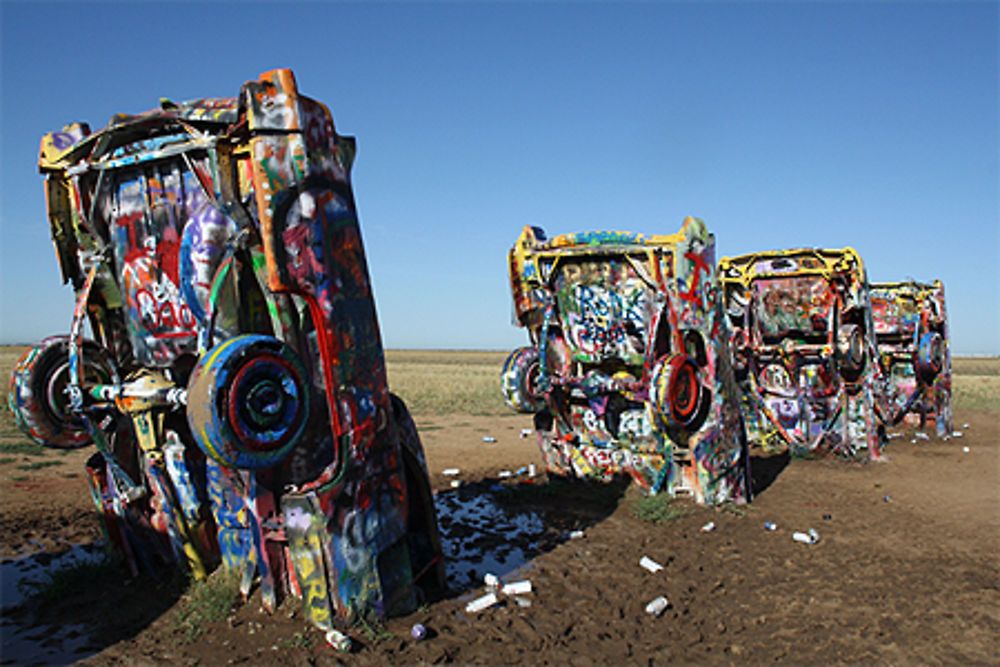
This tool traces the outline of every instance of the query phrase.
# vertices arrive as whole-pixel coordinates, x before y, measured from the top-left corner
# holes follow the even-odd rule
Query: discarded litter
[[[887,495],[884,495],[883,498],[884,502],[891,502],[891,496]]]
[[[454,476],[460,474],[460,469],[456,468],[450,468],[442,470],[442,474],[446,476]]]
[[[522,597],[514,597],[515,601],[519,607],[528,607],[532,606],[532,602],[530,599]]]
[[[903,437],[903,433],[894,432],[892,433],[888,433],[886,437],[886,438],[890,440],[899,438]]]
[[[517,476],[518,475],[523,475],[527,473],[528,469],[526,466],[524,466],[520,468],[516,471]]]
[[[582,539],[585,535],[584,531],[580,530],[573,530],[568,535],[569,539]]]
[[[525,428],[521,430],[520,435],[521,438],[525,438],[529,436],[534,432],[532,431],[534,430]]]
[[[669,600],[664,596],[660,596],[647,604],[645,608],[645,612],[658,617],[669,605]]]
[[[966,453],[970,451],[970,447],[967,446],[963,446],[963,452],[967,452]]]
[[[491,573],[486,573],[484,576],[484,582],[488,588],[495,588],[499,587],[501,583],[499,578],[495,575]]]
[[[337,650],[342,651],[349,651],[351,647],[351,642],[350,637],[335,629],[327,630],[325,637],[328,644]]]
[[[773,522],[769,521],[765,521],[763,525],[766,530],[770,531],[774,531],[777,529],[777,525]]]
[[[658,572],[663,569],[663,566],[646,556],[644,556],[640,559],[639,563],[642,567],[650,572],[654,573]]]
[[[489,593],[471,601],[466,606],[466,611],[471,613],[480,611],[498,603],[498,598],[495,593]]]
[[[451,488],[458,488],[462,486],[462,482],[459,480],[452,480],[450,484]]]
[[[929,440],[929,436],[925,433],[921,432],[915,432],[914,435],[915,438],[925,440]]]
[[[508,470],[503,470],[498,473],[498,477],[501,478],[508,478],[512,477],[514,473],[512,471]]]
[[[793,533],[792,538],[797,542],[808,544],[815,544],[819,542],[820,538],[818,532],[811,528],[805,533],[797,531]]]
[[[482,441],[488,443],[494,443],[496,442],[496,438],[492,436],[483,436]]]
[[[827,514],[823,515],[823,520],[828,520],[826,521],[832,520],[832,515],[830,514]]]
[[[509,583],[503,586],[502,591],[505,595],[514,596],[532,592],[532,586],[529,580],[520,581]]]
[[[419,623],[412,625],[411,633],[412,637],[418,640],[421,640],[425,638],[427,633],[425,626]]]
[[[970,425],[967,423],[963,423],[962,426],[965,429],[969,428]]]
[[[700,531],[703,532],[710,532],[714,530],[715,526],[714,522],[709,522],[707,523],[701,527]]]
[[[956,438],[960,438],[963,437],[963,432],[961,431],[952,431],[952,436]]]
[[[535,464],[529,464],[528,469],[528,476],[533,478],[536,474],[536,468]]]

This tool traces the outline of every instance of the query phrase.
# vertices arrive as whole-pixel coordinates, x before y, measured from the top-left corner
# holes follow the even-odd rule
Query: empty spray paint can
[[[426,636],[426,627],[422,624],[418,623],[413,625],[411,630],[411,634],[415,639],[420,640],[424,639]]]
[[[477,612],[487,608],[497,603],[498,599],[495,593],[490,593],[467,603],[465,610],[468,612]]]
[[[645,612],[658,617],[669,605],[668,599],[664,596],[660,596],[647,604],[645,608]]]
[[[342,651],[349,651],[351,647],[351,641],[349,636],[335,629],[332,629],[327,632],[325,637],[328,644],[337,650]]]
[[[777,526],[774,522],[769,521],[765,521],[763,525],[765,529],[769,531],[773,531],[776,530]]]

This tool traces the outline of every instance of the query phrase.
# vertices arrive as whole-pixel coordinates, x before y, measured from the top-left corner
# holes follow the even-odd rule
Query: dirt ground
[[[472,506],[485,496],[503,500],[506,514],[535,526],[527,531],[450,512],[441,518],[446,555],[459,559],[449,569],[451,591],[407,617],[388,620],[383,627],[353,628],[351,652],[336,651],[305,621],[294,600],[287,600],[273,616],[261,611],[258,595],[237,608],[227,620],[207,624],[199,637],[186,643],[173,620],[182,603],[179,582],[101,582],[99,589],[72,593],[57,601],[4,608],[8,620],[42,629],[81,625],[84,639],[73,658],[87,665],[228,664],[316,664],[529,663],[542,664],[789,663],[998,664],[1000,655],[1000,426],[996,407],[956,414],[963,438],[914,440],[912,428],[899,429],[883,465],[759,456],[754,457],[755,500],[747,506],[716,510],[677,500],[687,514],[675,522],[655,524],[634,515],[637,490],[621,486],[546,483],[534,437],[522,437],[531,417],[417,417],[440,507]],[[8,561],[38,551],[52,552],[101,537],[82,472],[87,450],[67,454],[67,464],[0,478],[0,552]],[[487,570],[508,581],[529,579],[532,589],[521,601],[502,596],[501,603],[478,613],[465,612],[467,600],[486,593],[480,576]],[[7,649],[2,664],[59,661],[44,655],[13,655]],[[817,545],[795,542],[791,533],[812,528],[822,537]],[[645,613],[646,604],[661,594],[670,606],[658,617]],[[540,474],[528,484],[526,475],[500,476],[534,462]],[[643,555],[665,566],[655,575],[638,566]],[[424,640],[411,638],[410,628],[419,621],[429,630]],[[441,474],[454,466],[460,469],[458,477]],[[710,520],[716,527],[708,533],[699,529]],[[774,532],[764,529],[765,520],[778,524]]]

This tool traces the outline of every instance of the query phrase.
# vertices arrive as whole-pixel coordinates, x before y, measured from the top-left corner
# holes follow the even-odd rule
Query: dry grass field
[[[756,497],[749,506],[714,509],[669,499],[669,522],[652,522],[639,511],[645,499],[632,488],[559,484],[541,477],[512,483],[499,472],[541,462],[534,439],[522,436],[532,417],[509,412],[499,391],[499,373],[506,351],[388,351],[389,386],[409,404],[426,450],[448,564],[450,593],[404,618],[351,629],[355,649],[347,655],[330,648],[291,600],[272,616],[262,612],[257,596],[231,607],[217,620],[197,615],[214,590],[175,581],[127,580],[114,570],[90,577],[45,603],[5,608],[0,664],[80,662],[87,665],[344,664],[733,664],[737,663],[1000,664],[1000,487],[1000,358],[954,358],[955,429],[964,429],[964,438],[922,440],[907,426],[890,442],[887,464],[861,465],[821,460],[753,458]],[[11,564],[99,539],[100,533],[82,472],[89,448],[68,452],[45,450],[22,436],[5,408],[0,413],[0,555]],[[482,570],[488,565],[501,577],[529,578],[534,586],[526,607],[509,601],[479,614],[464,613],[465,602],[482,592]],[[25,347],[0,347],[0,374],[5,379]],[[791,531],[816,527],[824,539],[806,547],[791,540]],[[668,596],[671,605],[659,618],[644,613],[645,605],[659,593]],[[650,575],[636,565],[643,554],[666,566],[659,575]],[[504,514],[483,518],[476,508],[503,500]],[[419,621],[429,628],[428,640],[412,640],[409,626]],[[442,469],[460,467],[462,487],[456,490]],[[536,532],[526,536],[515,528],[522,519]],[[517,549],[523,558],[505,561],[498,555]],[[565,539],[571,528],[584,531],[583,539]],[[763,521],[778,523],[777,532],[763,531]],[[717,526],[710,534],[699,530],[709,520]]]

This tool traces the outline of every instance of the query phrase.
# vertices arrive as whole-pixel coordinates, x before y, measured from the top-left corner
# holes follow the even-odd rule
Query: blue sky
[[[688,214],[703,218],[717,237],[717,256],[788,247],[855,247],[866,261],[870,280],[945,280],[954,353],[1000,353],[1000,142],[998,138],[998,6],[997,2],[815,3],[564,2],[538,3],[15,2],[3,0],[0,95],[0,343],[27,342],[69,329],[73,291],[62,284],[48,235],[42,180],[35,167],[40,136],[78,119],[101,128],[114,113],[152,109],[161,96],[176,100],[236,95],[242,83],[279,66],[293,69],[302,92],[329,105],[339,132],[358,138],[353,184],[386,347],[511,349],[527,339],[512,323],[505,255],[525,223],[540,226],[551,234],[600,229],[670,234]]]

